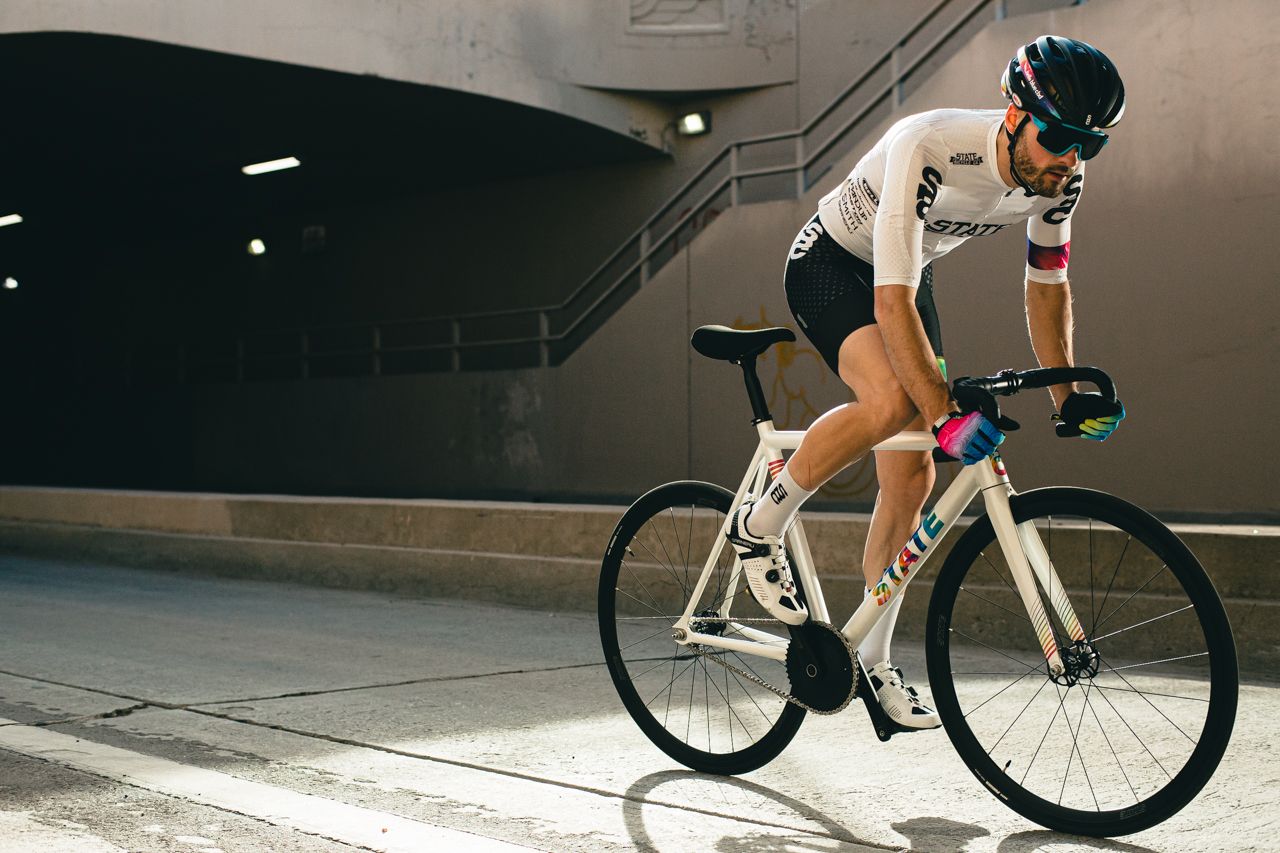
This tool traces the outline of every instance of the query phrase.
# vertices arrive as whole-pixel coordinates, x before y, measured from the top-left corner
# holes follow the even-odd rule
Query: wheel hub
[[[690,627],[693,632],[706,635],[723,636],[725,631],[726,621],[715,609],[707,609],[697,613],[690,622]]]
[[[1069,647],[1060,648],[1059,653],[1065,669],[1061,675],[1051,676],[1054,682],[1067,687],[1073,686],[1084,678],[1092,679],[1097,674],[1100,663],[1100,656],[1088,641],[1076,641]]]

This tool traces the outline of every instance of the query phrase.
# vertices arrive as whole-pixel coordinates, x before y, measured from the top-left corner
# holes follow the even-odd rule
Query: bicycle
[[[903,730],[879,708],[856,650],[887,605],[918,576],[972,500],[981,493],[985,511],[955,542],[934,582],[926,623],[926,666],[935,704],[951,743],[978,780],[1016,813],[1053,830],[1093,836],[1124,835],[1151,827],[1180,810],[1203,788],[1223,756],[1235,719],[1238,679],[1234,640],[1218,594],[1199,562],[1175,534],[1144,510],[1103,492],[1065,486],[1015,493],[1000,454],[961,469],[875,587],[838,631],[832,624],[800,517],[785,532],[794,578],[809,607],[810,620],[793,627],[774,620],[752,599],[735,553],[724,537],[731,511],[752,495],[762,495],[804,432],[775,429],[756,371],[756,358],[772,344],[796,339],[785,327],[745,331],[704,325],[690,341],[700,354],[741,366],[759,442],[736,493],[702,481],[674,481],[647,492],[626,511],[612,534],[601,567],[598,614],[605,661],[625,708],[650,740],[673,759],[697,771],[719,774],[749,773],[775,758],[795,736],[806,713],[836,714],[860,696],[881,742]],[[955,380],[956,393],[976,400],[992,422],[1001,417],[995,397],[1066,382],[1089,382],[1115,400],[1114,383],[1097,367],[1039,369]],[[905,431],[875,449],[933,451],[936,460],[949,461],[929,432]]]

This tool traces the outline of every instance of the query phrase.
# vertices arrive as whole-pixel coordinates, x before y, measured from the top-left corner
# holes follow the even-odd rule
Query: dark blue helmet
[[[1001,91],[1017,107],[1045,120],[1063,123],[1086,129],[1108,128],[1115,125],[1123,115],[1125,104],[1124,86],[1114,64],[1100,51],[1085,42],[1057,36],[1045,35],[1018,49],[1001,78]]]

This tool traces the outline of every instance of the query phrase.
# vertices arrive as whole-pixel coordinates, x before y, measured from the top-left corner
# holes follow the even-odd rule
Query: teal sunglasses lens
[[[1108,134],[1088,130],[1061,123],[1048,123],[1031,114],[1031,119],[1039,130],[1038,143],[1048,151],[1056,156],[1064,156],[1073,148],[1077,149],[1080,159],[1087,160],[1096,156],[1109,141]]]

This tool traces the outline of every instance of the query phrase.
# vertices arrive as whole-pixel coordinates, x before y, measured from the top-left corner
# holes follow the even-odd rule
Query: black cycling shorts
[[[784,283],[788,304],[800,327],[833,371],[838,374],[838,353],[843,341],[856,329],[876,323],[874,311],[874,271],[872,266],[846,250],[824,231],[816,214],[796,238],[785,268]],[[927,338],[946,378],[939,321],[933,298],[933,271],[931,263],[923,268],[915,301]]]

